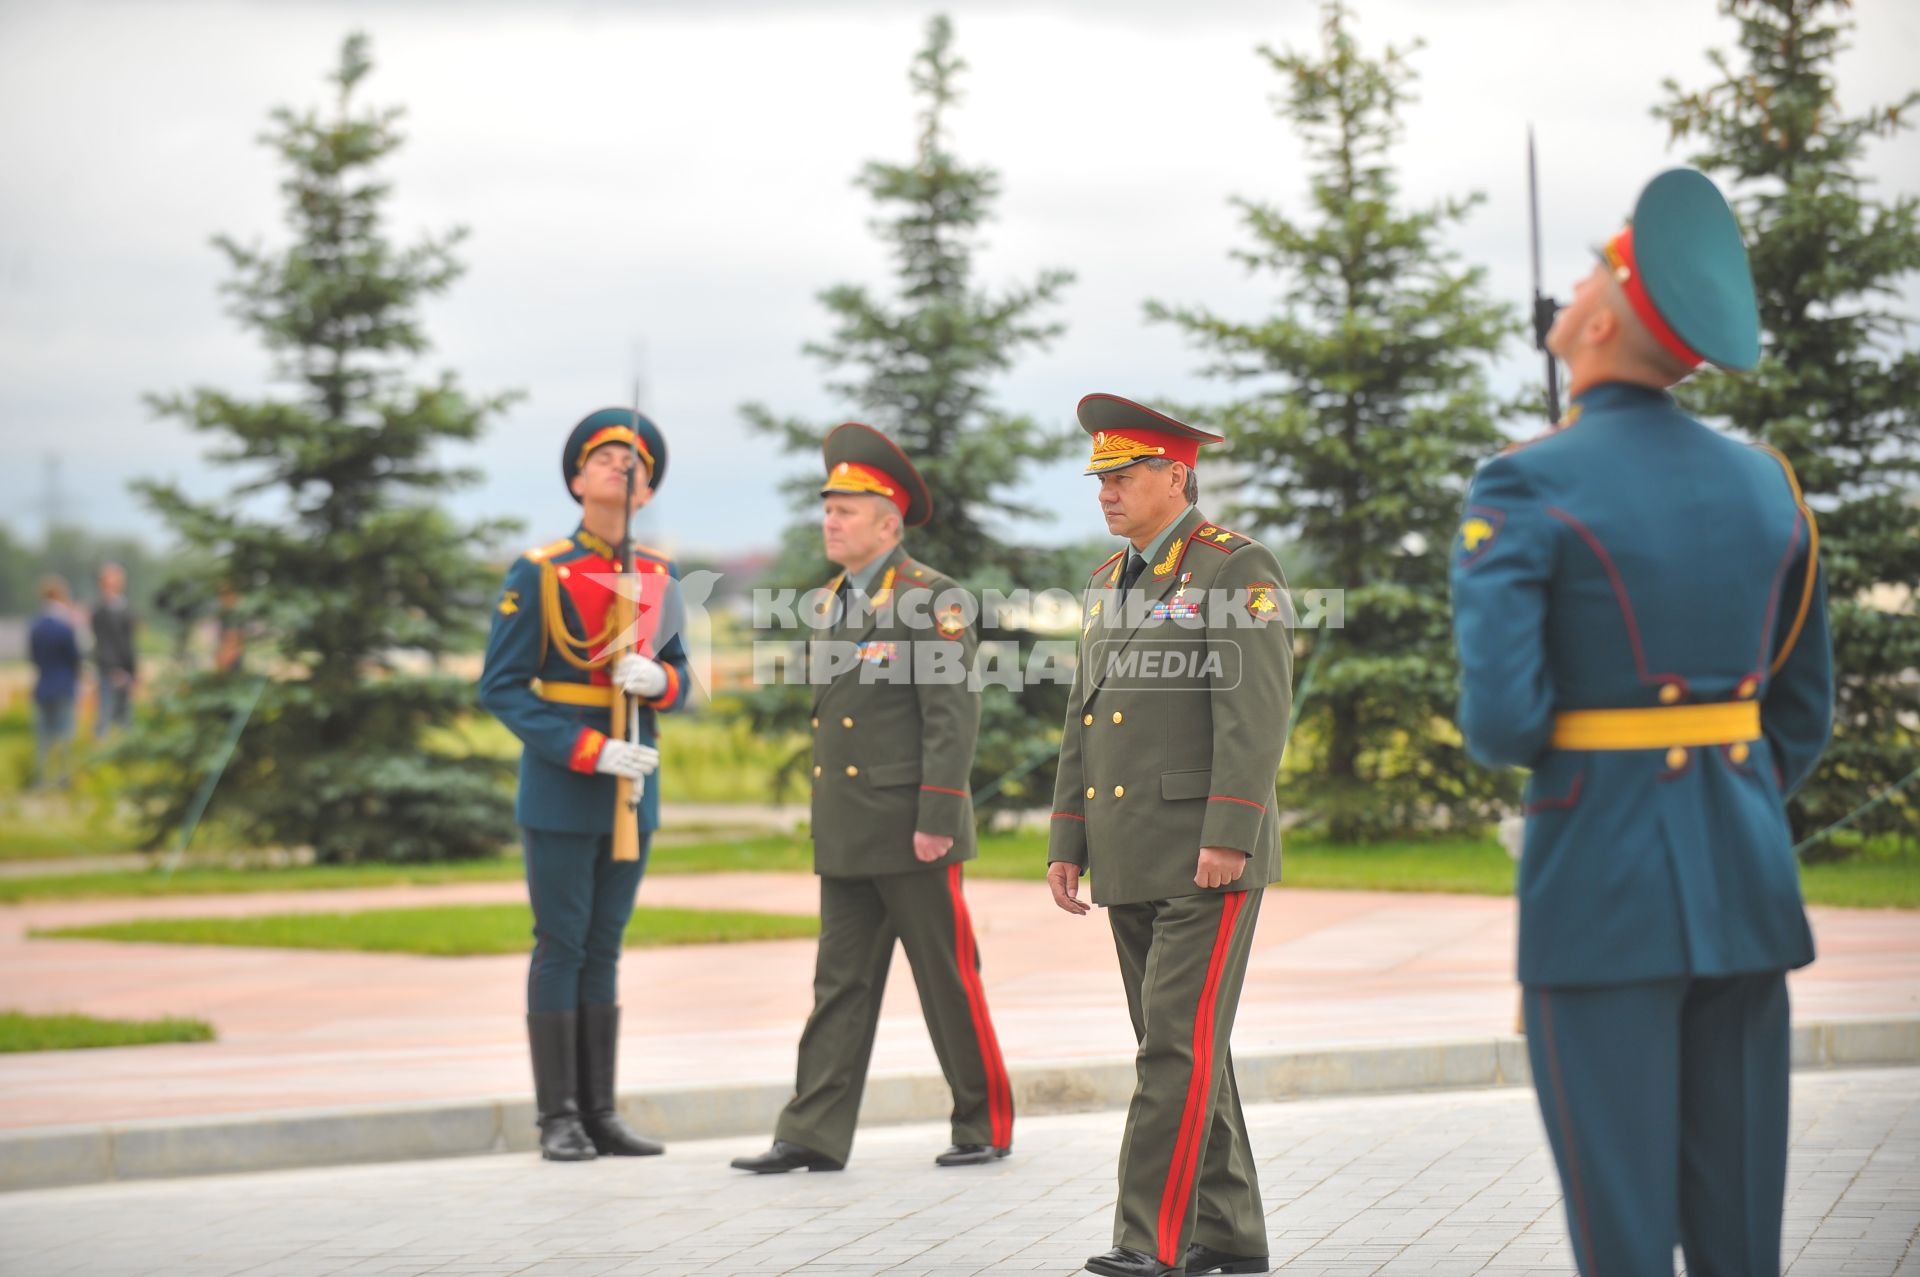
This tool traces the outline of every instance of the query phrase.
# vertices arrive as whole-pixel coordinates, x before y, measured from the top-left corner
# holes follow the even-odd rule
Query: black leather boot
[[[577,1096],[579,1070],[578,1049],[578,1017],[574,1011],[528,1013],[527,1022],[535,1085],[541,1154],[544,1159],[559,1161],[585,1161],[596,1157],[595,1147],[582,1123]]]
[[[664,1153],[664,1145],[637,1135],[618,1114],[616,1096],[616,1069],[620,1011],[617,1005],[582,1005],[580,1012],[581,1111],[586,1132],[598,1154],[616,1156],[649,1156]]]

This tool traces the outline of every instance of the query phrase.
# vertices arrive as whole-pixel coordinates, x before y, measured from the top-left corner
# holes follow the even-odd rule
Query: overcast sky
[[[1000,402],[1063,428],[1083,392],[1204,401],[1228,392],[1195,376],[1201,358],[1172,329],[1143,322],[1146,297],[1259,314],[1275,288],[1231,264],[1227,250],[1246,243],[1227,199],[1239,194],[1302,209],[1300,145],[1269,104],[1280,84],[1254,46],[1315,47],[1319,7],[1299,0],[1073,0],[935,5],[899,0],[700,0],[616,3],[295,0],[0,3],[0,520],[36,535],[54,456],[67,518],[159,536],[123,486],[136,475],[174,476],[202,496],[225,491],[227,479],[200,459],[208,441],[147,413],[141,394],[205,384],[245,393],[264,386],[267,357],[222,311],[213,233],[284,244],[274,160],[256,140],[273,105],[319,103],[343,34],[365,28],[377,62],[364,99],[407,106],[407,145],[391,164],[395,237],[466,224],[468,276],[427,311],[430,358],[477,390],[522,389],[526,396],[465,456],[487,479],[456,502],[463,513],[519,516],[539,541],[570,526],[575,510],[556,477],[560,439],[583,412],[624,399],[643,364],[650,408],[673,446],[672,474],[648,517],[650,537],[686,551],[735,551],[769,543],[788,516],[774,489],[801,466],[744,429],[737,407],[750,399],[830,424],[844,415],[799,347],[826,331],[817,291],[841,280],[885,285],[886,260],[866,229],[872,206],[850,182],[865,160],[907,158],[915,135],[905,71],[931,12],[950,12],[969,72],[953,132],[960,157],[998,167],[1006,190],[978,261],[983,282],[1004,284],[1056,265],[1079,275],[1059,313],[1069,332],[1003,381]],[[1483,190],[1488,200],[1454,242],[1514,302],[1527,295],[1524,127],[1540,133],[1547,276],[1561,295],[1650,174],[1681,159],[1648,112],[1664,77],[1706,83],[1706,50],[1736,37],[1711,0],[1618,0],[1602,9],[1572,0],[1355,0],[1366,49],[1421,36],[1419,97],[1398,156],[1410,200]],[[1849,108],[1886,101],[1919,84],[1920,4],[1861,0],[1839,83]],[[1097,527],[1077,462],[1034,474],[1029,495],[1063,512],[1055,535],[1079,540]],[[1870,154],[1879,195],[1920,191],[1920,144],[1913,133]],[[1536,357],[1516,342],[1496,374],[1508,386],[1537,375]]]

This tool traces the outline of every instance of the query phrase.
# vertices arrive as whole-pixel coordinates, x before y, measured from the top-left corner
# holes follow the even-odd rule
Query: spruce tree
[[[909,552],[973,588],[1038,588],[1072,576],[1049,551],[1009,543],[996,534],[996,525],[1011,517],[1047,517],[1010,495],[1035,465],[1059,457],[1072,440],[1042,431],[1030,417],[1005,411],[994,403],[991,384],[1026,351],[1044,348],[1064,327],[1045,316],[1072,278],[1065,270],[1045,270],[1029,283],[993,290],[977,281],[974,257],[1000,191],[1000,177],[990,166],[965,164],[951,149],[947,121],[961,100],[959,80],[967,64],[954,53],[952,24],[935,15],[910,68],[910,83],[920,103],[916,152],[907,163],[869,162],[855,181],[878,206],[871,230],[889,248],[894,270],[890,296],[851,282],[827,288],[819,297],[834,322],[830,337],[804,347],[829,372],[828,388],[848,406],[844,416],[879,428],[906,452],[927,481],[935,513],[932,523],[907,533]],[[986,695],[975,772],[977,787],[1041,755],[1063,712],[1064,688],[1026,687],[1018,698]],[[777,439],[785,449],[817,460],[822,439],[833,424],[778,417],[760,404],[743,409],[751,426]],[[793,584],[817,585],[828,571],[812,524],[791,531],[782,563]],[[1051,791],[1051,769],[1042,766],[995,795],[1005,805],[1041,803]],[[758,697],[755,712],[764,721],[791,721],[804,716],[791,697]],[[790,485],[797,502],[815,516],[819,477],[816,471]],[[982,640],[1028,642],[1033,636],[982,624]]]
[[[1518,327],[1511,308],[1487,298],[1482,268],[1462,265],[1443,239],[1482,198],[1476,193],[1417,207],[1403,200],[1392,158],[1416,77],[1405,46],[1368,57],[1355,40],[1350,9],[1325,5],[1319,51],[1259,50],[1284,83],[1274,102],[1303,145],[1308,167],[1308,210],[1297,218],[1270,204],[1238,199],[1252,243],[1232,255],[1279,290],[1275,312],[1241,319],[1201,306],[1148,303],[1149,317],[1175,324],[1212,357],[1205,371],[1235,386],[1240,396],[1201,415],[1230,440],[1225,458],[1245,477],[1239,508],[1218,514],[1291,539],[1321,577],[1291,582],[1345,590],[1345,629],[1302,629],[1304,697],[1283,792],[1318,828],[1343,841],[1484,821],[1513,790],[1513,779],[1471,765],[1451,725],[1457,678],[1449,622],[1446,558],[1468,476],[1504,440],[1498,422],[1511,411],[1486,386],[1489,361]]]
[[[1694,148],[1689,159],[1725,185],[1746,232],[1762,320],[1764,358],[1748,376],[1704,376],[1682,387],[1689,407],[1779,449],[1793,462],[1817,520],[1830,609],[1837,697],[1834,738],[1819,768],[1789,805],[1796,837],[1824,828],[1920,768],[1920,620],[1913,591],[1920,579],[1920,355],[1905,340],[1914,322],[1888,304],[1920,262],[1920,203],[1913,195],[1876,199],[1862,170],[1868,144],[1908,130],[1920,93],[1848,115],[1838,101],[1834,69],[1848,30],[1843,0],[1722,0],[1721,11],[1738,25],[1738,54],[1710,51],[1715,79],[1704,88],[1686,91],[1671,79],[1656,115],[1669,123],[1675,142]],[[1920,788],[1910,784],[1852,825],[1860,833],[1889,832],[1920,840]],[[1814,854],[1839,855],[1851,844],[1843,840]]]
[[[475,648],[485,625],[492,581],[480,558],[506,525],[459,523],[433,502],[476,476],[438,461],[444,446],[472,441],[505,400],[470,396],[451,373],[409,381],[406,366],[429,347],[417,316],[421,301],[445,291],[462,272],[453,251],[463,231],[397,246],[384,228],[389,189],[376,170],[401,144],[398,108],[360,107],[355,94],[372,67],[367,39],[347,37],[331,79],[338,92],[330,111],[276,109],[262,141],[280,157],[291,243],[275,250],[215,237],[233,272],[224,288],[232,313],[270,352],[285,393],[251,400],[206,387],[150,400],[155,410],[217,440],[211,458],[239,479],[227,500],[197,501],[171,482],[136,485],[194,559],[218,565],[212,588],[232,586],[256,634],[245,673],[196,673],[167,690],[119,752],[132,780],[129,791],[153,844],[173,836],[235,717],[260,693],[210,812],[225,832],[253,842],[312,847],[321,862],[442,859],[494,854],[513,839],[512,814],[501,765],[449,746],[446,728],[474,709],[470,678],[440,671],[439,657]]]

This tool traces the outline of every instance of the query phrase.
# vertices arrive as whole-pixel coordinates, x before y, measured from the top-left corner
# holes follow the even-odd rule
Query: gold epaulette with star
[[[672,556],[668,551],[654,547],[637,543],[630,543],[632,551],[638,554],[645,555],[663,563],[671,561]]]
[[[1207,523],[1196,529],[1191,539],[1194,543],[1207,545],[1230,554],[1243,546],[1253,543],[1251,538],[1224,528],[1212,523]]]
[[[1509,455],[1549,439],[1574,426],[1580,418],[1583,406],[1577,403],[1570,406],[1559,420],[1537,435],[1508,444],[1501,451],[1500,455]]]
[[[541,547],[531,549],[525,552],[523,557],[534,562],[542,562],[555,555],[573,547],[574,543],[571,538],[565,538]]]

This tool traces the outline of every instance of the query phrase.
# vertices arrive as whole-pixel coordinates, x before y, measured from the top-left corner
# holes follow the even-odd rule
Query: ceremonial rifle
[[[635,650],[636,601],[632,595],[633,566],[630,524],[639,458],[637,446],[625,476],[625,495],[615,571],[617,583],[613,603],[614,635],[626,644],[613,652],[608,669],[623,656]],[[612,856],[614,861],[633,861],[639,858],[639,809],[645,794],[645,778],[635,781],[623,776],[616,778]],[[637,744],[639,713],[632,700],[616,683],[612,688],[611,731],[612,738]],[[640,387],[635,381],[633,423],[636,440],[639,434]]]
[[[1542,292],[1542,276],[1537,169],[1533,131],[1528,127],[1528,167],[1531,253],[1533,292],[1532,318],[1535,348],[1544,354],[1546,365],[1546,402],[1549,424],[1557,424],[1561,418],[1557,362],[1547,346],[1547,337],[1559,308],[1558,302]]]

